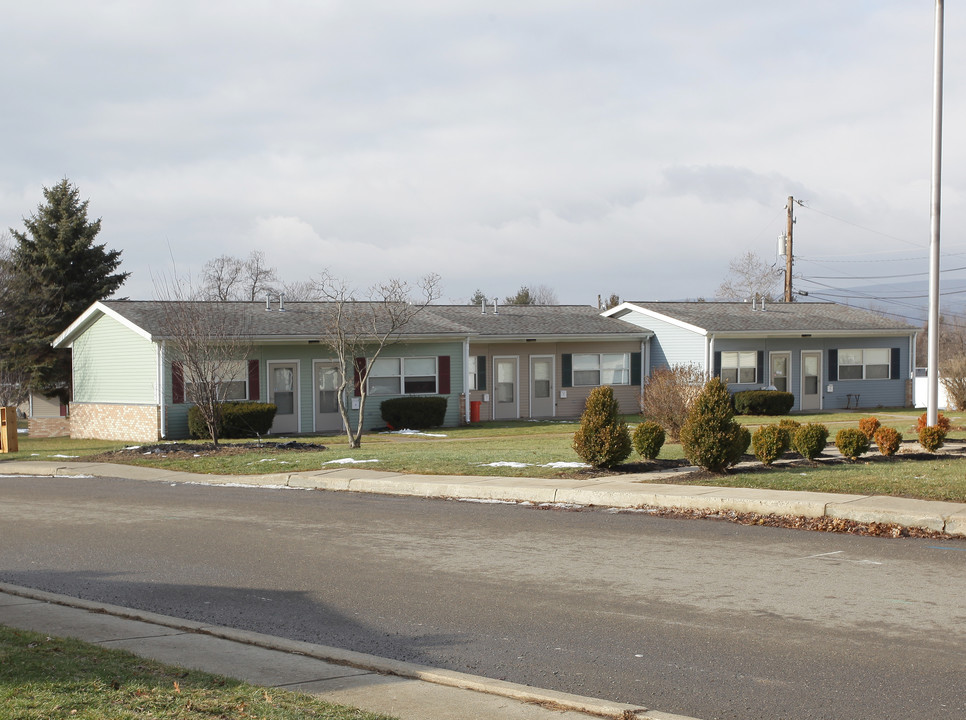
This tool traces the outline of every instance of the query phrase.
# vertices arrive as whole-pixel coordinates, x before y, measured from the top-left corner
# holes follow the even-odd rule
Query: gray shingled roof
[[[448,336],[463,337],[470,335],[506,337],[573,337],[595,335],[616,335],[639,336],[645,331],[619,320],[602,317],[597,309],[590,306],[501,306],[495,314],[490,306],[484,315],[479,306],[431,305],[419,312],[405,328],[402,337]],[[277,303],[272,303],[270,311],[266,311],[264,302],[213,302],[199,304],[207,312],[227,313],[231,324],[237,326],[242,334],[260,338],[317,338],[325,326],[333,322],[334,304],[321,302],[287,302],[283,313],[279,311]],[[109,300],[104,305],[155,337],[165,337],[165,301],[143,301]],[[368,311],[375,306],[361,302],[358,306]]]
[[[855,331],[896,331],[905,333],[917,330],[915,326],[862,309],[831,303],[801,302],[787,303],[767,303],[764,310],[752,310],[752,303],[721,302],[630,302],[634,305],[675,319],[711,332],[802,332],[809,333]]]

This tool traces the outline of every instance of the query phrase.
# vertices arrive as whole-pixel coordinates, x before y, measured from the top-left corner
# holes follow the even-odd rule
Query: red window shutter
[[[354,396],[358,397],[361,396],[361,386],[362,378],[366,371],[366,358],[356,358],[354,365]]]
[[[444,355],[437,358],[438,363],[437,367],[438,373],[438,393],[442,395],[448,395],[451,391],[451,387],[450,356]]]
[[[171,366],[172,372],[172,402],[176,404],[184,403],[185,397],[184,377],[183,366],[180,361],[173,361]]]
[[[259,361],[255,359],[248,360],[248,399],[251,401],[258,401],[260,397],[259,370]]]
[[[60,417],[68,417],[68,407],[65,403],[60,403],[59,408],[59,413]]]

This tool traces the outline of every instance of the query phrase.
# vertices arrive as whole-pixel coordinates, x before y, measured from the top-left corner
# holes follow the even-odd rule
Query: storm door
[[[275,403],[277,410],[271,429],[272,434],[293,433],[299,431],[298,418],[298,364],[294,362],[268,362],[269,402]]]
[[[336,362],[328,361],[315,363],[314,391],[315,395],[315,431],[320,432],[341,432],[344,428],[338,405],[338,389],[341,383],[341,374]]]

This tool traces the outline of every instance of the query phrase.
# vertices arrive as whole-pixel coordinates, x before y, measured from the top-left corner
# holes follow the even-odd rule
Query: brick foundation
[[[71,438],[80,438],[148,442],[155,442],[160,438],[159,409],[156,405],[134,405],[83,403],[71,403],[70,410],[71,417],[70,434]]]
[[[39,438],[62,437],[70,436],[71,432],[71,419],[68,417],[48,417],[34,418],[32,417],[28,419],[28,435],[32,438]]]

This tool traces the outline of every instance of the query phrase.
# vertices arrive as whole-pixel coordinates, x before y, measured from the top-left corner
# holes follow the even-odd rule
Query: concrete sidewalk
[[[153,481],[297,488],[414,496],[430,498],[452,498],[626,508],[663,508],[747,512],[812,518],[829,517],[865,523],[877,522],[966,536],[966,504],[894,497],[667,484],[660,484],[660,480],[672,478],[678,472],[635,474],[581,479],[419,475],[377,471],[359,467],[343,467],[304,472],[226,476],[186,473],[140,466],[62,461],[15,461],[0,461],[0,474],[70,476],[89,475]]]
[[[556,692],[307,643],[179,619],[0,583],[0,624],[53,636],[76,638],[108,648],[120,648],[146,658],[243,680],[252,684],[308,693],[330,702],[394,716],[406,720],[590,720],[593,716],[630,720],[694,720],[637,706]]]

